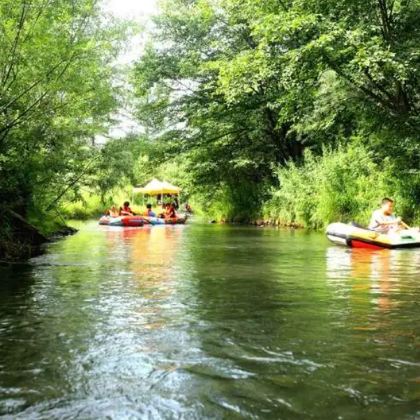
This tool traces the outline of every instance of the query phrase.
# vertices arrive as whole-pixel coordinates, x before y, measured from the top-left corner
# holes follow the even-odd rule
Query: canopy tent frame
[[[144,199],[145,195],[156,196],[161,195],[162,201],[164,194],[168,194],[180,196],[181,188],[178,187],[166,181],[160,181],[157,179],[153,179],[147,184],[143,187],[134,187],[132,191],[132,197],[134,202],[134,193],[141,193],[143,198],[143,206],[145,201]]]

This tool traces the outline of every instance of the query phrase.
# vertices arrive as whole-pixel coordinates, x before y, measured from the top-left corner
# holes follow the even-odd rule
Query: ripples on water
[[[73,237],[49,245],[47,253],[24,266],[0,269],[0,413],[11,418],[188,418],[333,418],[414,419],[420,417],[420,254],[418,250],[372,252],[339,248],[328,244],[323,235],[267,229],[193,225],[127,229],[103,227],[88,223]]]

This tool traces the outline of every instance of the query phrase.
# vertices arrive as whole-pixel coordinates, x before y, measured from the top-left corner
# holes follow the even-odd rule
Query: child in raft
[[[108,216],[112,217],[114,218],[119,216],[119,212],[116,206],[117,205],[112,205],[110,209],[105,212],[105,215]]]
[[[136,214],[131,210],[130,205],[131,204],[127,201],[123,203],[123,207],[120,207],[119,214],[121,216],[132,216]]]
[[[152,206],[150,203],[146,205],[146,209],[145,216],[150,217],[156,217],[156,213],[152,211]]]
[[[167,204],[165,214],[165,218],[168,219],[176,218],[176,213],[175,204],[173,203],[169,204]]]
[[[163,206],[163,207],[165,211],[163,213],[159,214],[159,218],[169,219],[174,218],[176,218],[176,212],[175,208],[173,204],[168,203]]]

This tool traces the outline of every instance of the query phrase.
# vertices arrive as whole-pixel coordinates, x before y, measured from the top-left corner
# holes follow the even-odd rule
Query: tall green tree
[[[407,168],[416,169],[419,163],[418,129],[419,125],[418,60],[419,31],[417,25],[420,10],[418,0],[409,1],[385,0],[316,1],[268,0],[257,2],[253,0],[178,0],[164,2],[161,14],[157,19],[152,43],[136,65],[133,81],[138,99],[139,118],[156,137],[167,141],[168,149],[185,155],[197,185],[208,190],[224,188],[240,206],[256,203],[264,196],[265,186],[276,181],[273,177],[273,167],[284,164],[290,159],[300,161],[305,147],[322,154],[322,145],[337,145],[358,135],[382,157],[392,157]]]
[[[271,167],[273,163],[286,162],[288,158],[301,156],[302,145],[294,136],[286,137],[288,123],[282,124],[269,106],[269,98],[274,94],[269,84],[259,83],[235,100],[231,100],[227,91],[223,87],[222,66],[247,51],[253,51],[256,45],[252,38],[249,23],[240,16],[226,15],[226,9],[221,12],[209,2],[168,2],[157,22],[156,44],[148,49],[136,67],[134,81],[139,103],[139,117],[142,123],[153,127],[149,130],[162,139],[168,139],[175,153],[184,152],[195,175],[196,185],[210,192],[215,188],[222,188],[234,196],[239,206],[247,205],[248,198],[259,201],[261,187],[267,182],[272,182]]]
[[[109,124],[111,112],[118,106],[116,90],[112,87],[113,65],[124,32],[121,26],[113,23],[102,16],[97,0],[56,0],[52,1],[34,0],[3,0],[0,5],[0,104],[0,200],[2,204],[23,214],[34,205],[46,209],[51,208],[67,189],[75,185],[92,167],[98,152],[90,146],[96,134],[104,132]]]

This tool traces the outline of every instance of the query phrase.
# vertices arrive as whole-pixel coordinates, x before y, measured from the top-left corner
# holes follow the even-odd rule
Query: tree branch
[[[9,67],[3,79],[2,80],[3,87],[6,83],[11,73],[15,63],[15,59],[14,59],[19,41],[20,36],[23,29],[26,17],[26,2],[23,2],[22,8],[16,34],[10,54],[10,62]]]
[[[66,193],[85,175],[90,167],[93,163],[93,162],[99,158],[99,156],[94,156],[87,164],[83,169],[78,176],[73,179],[59,194],[46,208],[46,212],[47,211],[51,210]]]

